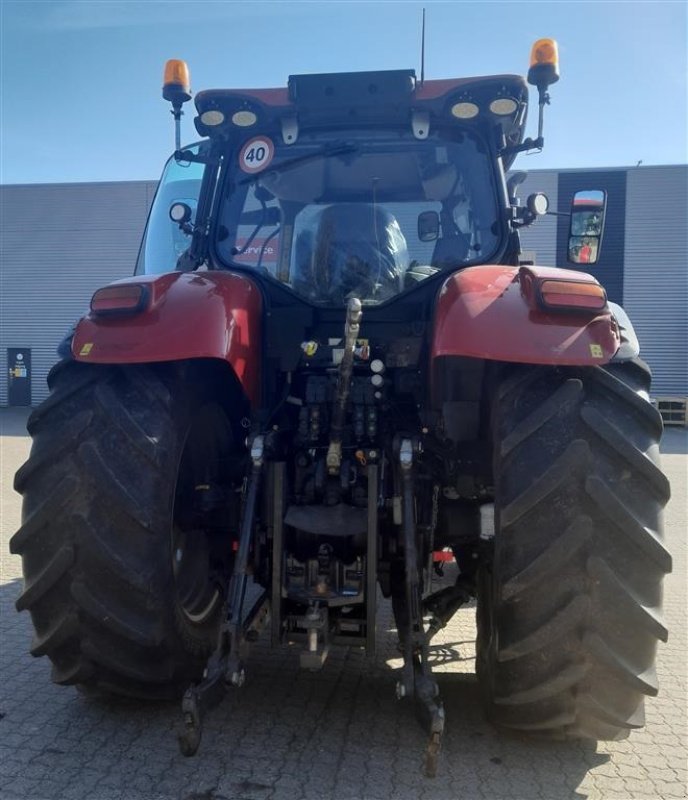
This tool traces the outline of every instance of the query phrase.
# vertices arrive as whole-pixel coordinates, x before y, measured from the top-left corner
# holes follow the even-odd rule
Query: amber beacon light
[[[558,47],[557,43],[554,39],[544,38],[536,41],[533,45],[531,50],[530,65],[528,73],[528,82],[532,85],[539,87],[541,86],[545,87],[557,82],[559,79],[559,68]]]
[[[165,63],[162,94],[164,99],[172,103],[172,114],[175,121],[175,153],[180,154],[180,120],[183,113],[181,109],[183,104],[191,99],[189,68],[184,60],[172,59]]]
[[[163,98],[175,104],[175,101],[181,105],[191,99],[189,68],[184,60],[172,59],[166,62],[164,70],[163,87],[162,94]]]

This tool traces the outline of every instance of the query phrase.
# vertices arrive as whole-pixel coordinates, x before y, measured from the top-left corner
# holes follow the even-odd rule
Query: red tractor
[[[244,681],[247,647],[267,625],[272,645],[302,641],[301,665],[318,670],[332,645],[375,649],[376,589],[392,602],[404,665],[398,676],[397,695],[414,699],[429,725],[427,771],[434,772],[445,712],[427,657],[432,638],[463,604],[477,597],[477,675],[489,716],[499,726],[561,737],[621,738],[643,723],[643,697],[658,693],[654,665],[657,641],[668,638],[660,610],[662,580],[672,561],[662,542],[662,511],[671,490],[659,466],[660,417],[649,401],[650,376],[628,318],[593,277],[582,272],[523,263],[518,232],[548,210],[546,197],[535,193],[521,206],[506,173],[518,152],[542,148],[542,113],[558,71],[555,42],[541,39],[534,47],[528,79],[538,90],[540,117],[537,139],[524,139],[529,88],[519,75],[417,81],[413,70],[295,76],[282,89],[201,91],[195,98],[200,143],[181,149],[178,122],[190,93],[186,64],[168,61],[163,96],[172,102],[178,140],[153,203],[134,276],[97,290],[48,379],[52,394],[29,418],[33,451],[14,482],[24,497],[23,522],[10,547],[23,557],[25,588],[16,606],[30,611],[36,633],[30,652],[51,658],[54,682],[142,698],[183,696],[182,752],[190,756],[199,745],[203,712]],[[604,194],[571,208],[572,235],[598,246],[602,234]],[[452,550],[459,574],[454,584],[432,592],[429,580],[438,551]]]

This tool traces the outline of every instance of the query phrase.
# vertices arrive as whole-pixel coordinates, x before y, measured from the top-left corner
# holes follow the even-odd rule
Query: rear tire
[[[658,694],[654,664],[657,640],[667,640],[667,631],[661,616],[661,582],[672,561],[662,542],[662,510],[670,495],[669,483],[659,467],[659,441],[662,431],[661,417],[648,401],[650,374],[643,362],[637,361],[601,368],[581,369],[521,368],[506,379],[500,387],[495,410],[495,547],[492,567],[483,569],[479,580],[477,670],[490,718],[500,726],[562,738],[622,739],[644,723],[644,696]]]
[[[30,653],[49,656],[53,682],[80,685],[87,689],[152,699],[179,695],[190,681],[200,676],[205,660],[215,643],[221,609],[219,585],[221,566],[214,562],[209,531],[189,527],[180,511],[198,483],[207,483],[231,448],[231,427],[219,406],[192,396],[187,389],[144,366],[87,366],[72,362],[60,365],[50,375],[51,395],[30,417],[28,427],[34,441],[29,459],[16,474],[15,489],[23,495],[23,524],[11,540],[10,551],[22,555],[25,586],[16,608],[30,611],[35,631]]]

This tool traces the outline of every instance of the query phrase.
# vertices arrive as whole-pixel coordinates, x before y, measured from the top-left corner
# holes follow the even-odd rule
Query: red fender
[[[172,361],[199,358],[218,358],[230,363],[251,403],[257,404],[260,393],[260,367],[262,312],[262,297],[256,285],[242,275],[226,272],[210,271],[137,276],[118,281],[114,284],[143,285],[147,288],[148,300],[144,309],[136,314],[114,317],[89,314],[78,323],[72,343],[72,354],[77,361],[104,364],[127,364]]]
[[[620,345],[618,328],[608,308],[598,312],[545,311],[537,307],[522,294],[518,267],[488,265],[465,269],[450,276],[442,286],[436,306],[431,356],[461,356],[520,363],[560,365],[597,365],[609,362]],[[597,283],[592,276],[564,269],[545,267],[527,267],[527,272],[536,278],[567,281],[582,280]]]

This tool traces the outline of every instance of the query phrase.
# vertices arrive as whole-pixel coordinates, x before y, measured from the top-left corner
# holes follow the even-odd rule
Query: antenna
[[[425,16],[426,10],[424,7],[422,10],[422,23],[421,46],[421,60],[420,81],[420,85],[423,86],[424,82],[424,71],[425,49]]]

